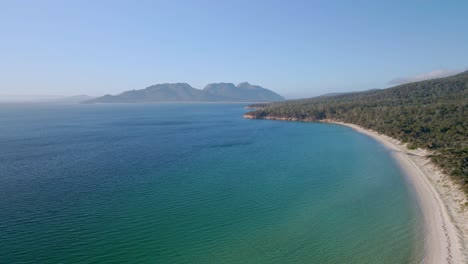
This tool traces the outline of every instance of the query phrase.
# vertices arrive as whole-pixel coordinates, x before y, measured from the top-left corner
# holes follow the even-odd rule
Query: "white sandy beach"
[[[425,232],[425,255],[422,263],[432,264],[453,263],[453,264],[464,263],[468,263],[467,253],[468,231],[468,211],[465,205],[467,201],[465,194],[461,191],[459,187],[431,163],[427,157],[428,152],[422,149],[414,150],[407,149],[405,145],[394,139],[370,130],[364,129],[356,125],[328,120],[325,122],[343,125],[350,127],[361,133],[365,134],[375,139],[391,150],[393,155],[407,176],[417,195],[418,201],[421,208],[425,224],[424,228]]]

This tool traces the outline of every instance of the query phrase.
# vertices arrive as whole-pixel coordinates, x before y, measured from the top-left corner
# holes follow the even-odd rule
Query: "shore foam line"
[[[441,264],[446,263],[451,264],[468,263],[467,253],[468,231],[468,211],[465,204],[467,201],[466,196],[460,189],[450,178],[433,165],[427,157],[428,151],[420,149],[416,150],[410,150],[403,144],[397,140],[371,130],[365,129],[357,125],[329,120],[323,120],[324,123],[332,123],[350,127],[357,131],[373,138],[392,151],[392,154],[406,175],[410,183],[416,192],[418,201],[422,212],[424,223],[424,237],[425,251],[423,263],[432,264]]]

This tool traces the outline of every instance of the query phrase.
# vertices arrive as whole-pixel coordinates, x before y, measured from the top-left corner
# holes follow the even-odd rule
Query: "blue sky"
[[[203,88],[207,83],[248,81],[271,89],[289,97],[311,96],[331,92],[383,88],[395,83],[445,75],[467,69],[468,65],[468,1],[213,1],[45,1],[0,1],[0,94],[38,95],[113,94],[126,90],[143,88],[152,84],[168,82],[186,82],[197,88]]]

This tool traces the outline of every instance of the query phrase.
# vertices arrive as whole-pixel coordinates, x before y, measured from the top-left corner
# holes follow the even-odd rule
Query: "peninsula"
[[[468,252],[466,246],[468,242],[468,212],[467,208],[468,176],[468,71],[454,76],[406,84],[386,89],[290,101],[268,104],[255,104],[250,107],[257,110],[244,114],[244,118],[296,121],[307,121],[333,123],[348,126],[375,139],[391,150],[393,155],[407,176],[417,195],[425,223],[425,256],[424,263],[466,263]]]

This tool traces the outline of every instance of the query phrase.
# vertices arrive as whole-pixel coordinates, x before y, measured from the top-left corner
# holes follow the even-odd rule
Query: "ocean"
[[[0,104],[0,263],[273,263],[419,263],[423,254],[421,217],[414,193],[388,150],[374,140],[347,127],[331,124],[258,120],[246,120],[241,116],[247,111],[241,103],[167,103],[157,104],[62,105],[58,104]]]

